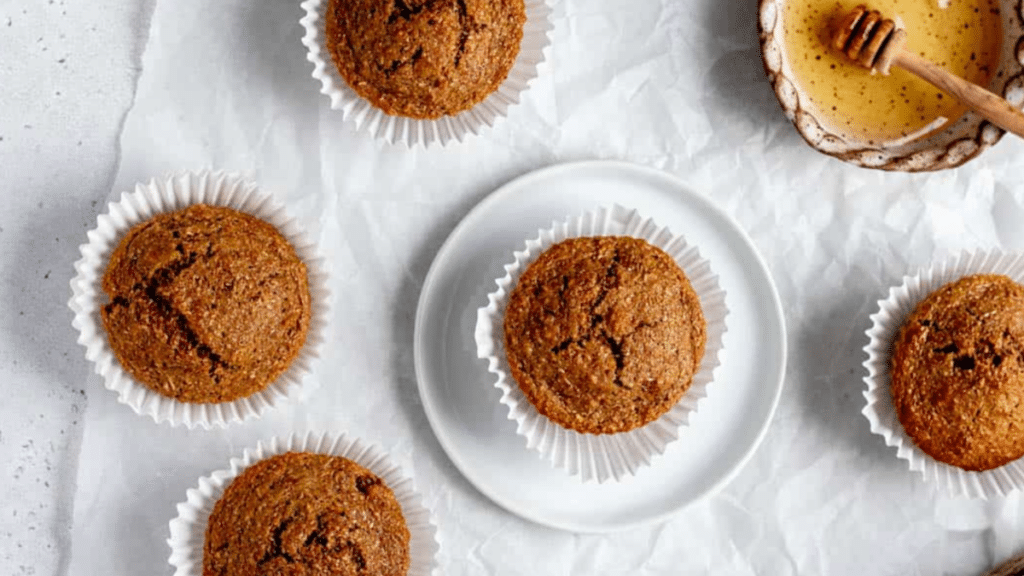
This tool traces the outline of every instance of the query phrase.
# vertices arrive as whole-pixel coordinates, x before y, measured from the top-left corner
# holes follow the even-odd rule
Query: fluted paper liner
[[[925,269],[912,276],[906,276],[901,285],[891,288],[888,297],[878,302],[879,311],[871,316],[872,326],[866,333],[870,342],[863,348],[868,358],[863,362],[868,374],[863,378],[868,387],[864,394],[867,404],[862,412],[870,423],[871,431],[882,436],[888,446],[896,447],[899,458],[907,461],[911,470],[922,474],[927,481],[935,483],[949,495],[982,498],[1004,496],[1024,486],[1024,459],[1019,459],[998,468],[981,472],[968,471],[937,461],[916,446],[899,421],[891,394],[890,365],[891,348],[902,324],[918,303],[941,286],[966,276],[982,273],[1003,274],[1024,285],[1024,254],[1011,254],[994,250],[986,252],[965,253]]]
[[[139,414],[151,417],[154,421],[210,429],[257,417],[279,402],[297,394],[302,380],[308,374],[325,338],[329,296],[324,261],[296,222],[272,196],[239,176],[222,172],[203,171],[172,176],[136,185],[134,192],[124,192],[119,201],[110,203],[107,212],[98,217],[96,228],[87,233],[89,242],[80,246],[81,258],[75,264],[76,275],[71,281],[72,295],[68,306],[75,312],[73,325],[79,332],[78,342],[86,348],[86,358],[94,363],[94,371],[103,378],[105,386],[118,394],[118,399]],[[275,226],[294,248],[299,258],[306,264],[311,301],[311,319],[304,346],[287,370],[264,389],[250,396],[223,403],[186,403],[159,394],[137,381],[123,369],[110,347],[100,313],[108,299],[101,287],[102,277],[112,253],[130,228],[158,214],[178,210],[197,203],[230,207],[257,217]]]
[[[170,537],[166,540],[172,551],[168,561],[175,569],[174,576],[201,576],[205,535],[209,515],[229,484],[249,466],[264,459],[289,452],[305,452],[343,457],[355,462],[381,478],[394,495],[399,504],[410,534],[410,565],[407,576],[432,576],[437,565],[436,556],[440,548],[430,511],[425,506],[412,481],[404,476],[400,468],[389,460],[387,454],[379,447],[345,435],[307,433],[303,435],[292,434],[284,439],[274,437],[265,443],[259,442],[254,449],[246,449],[241,457],[231,458],[229,467],[198,479],[198,487],[187,490],[186,500],[177,505],[178,516],[169,522]]]
[[[357,130],[365,131],[392,144],[403,143],[409,146],[439,144],[443,146],[455,141],[463,142],[470,134],[476,135],[506,116],[510,108],[519,103],[530,82],[537,77],[549,42],[551,8],[542,0],[525,0],[526,19],[518,54],[506,78],[495,91],[471,108],[452,116],[443,116],[437,119],[420,119],[388,115],[352,90],[339,73],[325,44],[325,14],[330,0],[305,0],[301,5],[306,14],[300,21],[305,31],[302,41],[308,50],[307,58],[314,66],[312,76],[321,83],[321,92],[330,98],[332,108],[341,111],[344,119],[353,123]]]
[[[601,208],[567,220],[539,233],[537,238],[526,242],[525,249],[514,253],[514,262],[505,266],[506,275],[496,281],[498,289],[488,295],[488,305],[479,309],[475,333],[478,357],[487,359],[489,371],[498,377],[494,385],[502,391],[501,402],[509,408],[508,418],[517,421],[517,433],[525,437],[528,448],[538,451],[543,459],[586,481],[597,480],[600,484],[610,479],[617,481],[635,474],[674,441],[708,393],[707,389],[719,360],[727,313],[725,295],[709,262],[701,257],[697,248],[678,235],[631,210],[615,205],[610,208]],[[503,320],[509,294],[523,272],[546,249],[568,237],[629,236],[643,239],[668,253],[684,271],[700,300],[707,327],[707,339],[701,365],[693,377],[690,387],[677,404],[656,420],[630,431],[612,434],[587,434],[562,427],[539,413],[512,378],[504,348]]]

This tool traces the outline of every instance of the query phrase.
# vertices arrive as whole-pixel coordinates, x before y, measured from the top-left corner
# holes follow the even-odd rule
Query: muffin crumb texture
[[[206,529],[203,559],[203,576],[248,576],[258,574],[360,576],[401,576],[407,573],[410,563],[409,543],[410,535],[400,507],[392,491],[380,478],[356,463],[341,457],[300,452],[291,452],[254,463],[232,481],[214,507]]]
[[[894,343],[891,372],[893,400],[900,422],[918,447],[937,460],[969,471],[981,471],[999,467],[1024,455],[1024,334],[1024,287],[1003,275],[981,274],[963,278],[939,288],[917,305],[902,327]]]
[[[508,75],[518,54],[526,17],[524,0],[330,0],[327,10],[325,26],[327,48],[340,74],[355,92],[388,114],[425,119],[457,114],[476,105],[497,89]]]
[[[592,237],[564,240],[545,251],[525,270],[512,292],[505,312],[504,333],[506,353],[513,377],[537,411],[566,428],[593,434],[625,432],[655,420],[676,404],[689,387],[703,356],[707,332],[700,302],[683,271],[668,254],[642,240],[625,237]]]
[[[158,215],[132,228],[113,252],[101,284],[110,301],[100,310],[111,348],[126,372],[159,394],[185,402],[208,403],[232,401],[260,391],[286,370],[303,346],[310,322],[310,298],[306,267],[287,240],[270,224],[234,209],[197,205],[175,212]]]

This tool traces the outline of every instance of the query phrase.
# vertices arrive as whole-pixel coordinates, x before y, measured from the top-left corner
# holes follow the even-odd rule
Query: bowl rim
[[[850,141],[828,131],[800,100],[781,40],[782,13],[788,0],[758,0],[757,26],[763,67],[777,99],[785,114],[808,145],[823,153],[860,167],[892,171],[915,172],[943,170],[963,165],[1000,141],[1005,131],[969,110],[958,120],[939,132],[895,146],[875,146]],[[1002,11],[1003,40],[999,67],[988,88],[1021,107],[1024,103],[1024,0],[1000,0]],[[1007,15],[1007,6],[1012,8]]]

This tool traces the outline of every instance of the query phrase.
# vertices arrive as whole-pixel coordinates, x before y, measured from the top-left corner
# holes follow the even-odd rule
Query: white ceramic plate
[[[541,524],[575,532],[607,532],[662,520],[724,486],[752,455],[767,429],[781,393],[786,357],[785,327],[780,301],[766,266],[741,228],[709,200],[663,172],[619,162],[597,161],[560,165],[530,173],[503,186],[475,207],[452,232],[433,262],[419,299],[414,338],[415,363],[420,394],[429,420],[443,448],[465,477],[495,503],[518,515]],[[715,267],[730,310],[729,331],[725,334],[721,365],[689,427],[647,468],[621,482],[585,483],[540,459],[516,433],[484,360],[477,359],[474,335],[477,314],[511,254],[538,231],[567,216],[614,203],[633,208],[688,238]]]

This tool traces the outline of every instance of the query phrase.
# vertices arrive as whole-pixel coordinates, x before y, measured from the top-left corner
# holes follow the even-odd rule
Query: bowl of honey
[[[998,142],[1005,132],[931,84],[897,67],[887,76],[862,67],[829,45],[836,22],[866,0],[760,0],[758,22],[763,64],[780,104],[803,138],[817,150],[859,166],[894,171],[928,171],[957,167]],[[895,20],[907,33],[906,48],[957,75],[1001,95],[1019,109],[1024,103],[1024,0],[869,0],[870,7]]]

